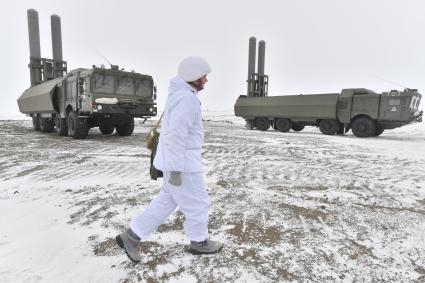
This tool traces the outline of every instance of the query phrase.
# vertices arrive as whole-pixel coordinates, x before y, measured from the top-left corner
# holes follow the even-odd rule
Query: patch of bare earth
[[[203,150],[206,180],[211,201],[209,230],[211,238],[225,243],[223,250],[217,255],[194,256],[184,251],[187,242],[168,238],[184,239],[183,225],[184,217],[179,210],[155,231],[156,240],[144,241],[140,247],[143,259],[140,265],[133,264],[115,243],[114,236],[125,229],[134,213],[143,209],[160,189],[160,183],[149,180],[148,170],[149,152],[143,145],[143,135],[155,121],[149,121],[144,125],[136,123],[135,133],[131,137],[105,136],[93,128],[86,140],[79,141],[59,136],[31,131],[31,121],[0,121],[0,181],[11,181],[22,192],[28,183],[41,183],[66,204],[61,206],[69,212],[68,224],[94,233],[86,240],[94,256],[105,257],[115,261],[112,267],[126,272],[122,282],[172,282],[190,274],[199,282],[233,282],[237,281],[278,282],[425,282],[425,245],[423,235],[425,219],[425,158],[417,157],[414,162],[407,157],[388,154],[388,147],[381,145],[387,142],[401,153],[407,147],[419,146],[408,139],[389,134],[363,141],[352,136],[325,136],[311,130],[297,133],[282,133],[271,130],[265,132],[245,130],[240,124],[229,122],[204,121],[205,143]]]

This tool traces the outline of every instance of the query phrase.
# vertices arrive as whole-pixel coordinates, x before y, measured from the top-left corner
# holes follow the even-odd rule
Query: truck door
[[[340,123],[349,124],[351,121],[351,113],[353,98],[353,89],[343,89],[341,93],[338,98],[337,107],[337,117]]]
[[[353,118],[359,115],[366,115],[373,119],[377,119],[378,117],[379,103],[379,94],[373,93],[354,93],[353,98],[351,112],[351,118]]]
[[[74,97],[75,95],[75,77],[71,75],[72,76],[68,76],[66,80],[65,91],[65,96],[64,94],[66,104],[68,105],[69,104],[73,106],[71,107],[74,107],[75,101]]]

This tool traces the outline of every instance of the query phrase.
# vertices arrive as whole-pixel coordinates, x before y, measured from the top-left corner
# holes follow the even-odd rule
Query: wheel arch
[[[368,115],[364,114],[359,114],[355,116],[351,119],[351,123],[352,123],[356,120],[360,118],[367,118],[375,122],[377,120],[375,119],[374,119]]]
[[[249,120],[252,120],[254,123],[255,124],[258,119],[265,119],[269,120],[270,123],[274,122],[274,118],[273,117],[265,116],[257,116]]]

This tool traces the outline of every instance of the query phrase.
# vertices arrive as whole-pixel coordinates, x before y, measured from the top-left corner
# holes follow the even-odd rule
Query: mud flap
[[[348,132],[351,128],[351,125],[349,124],[344,124],[344,134]]]
[[[246,120],[246,123],[245,128],[249,130],[253,130],[253,120]]]

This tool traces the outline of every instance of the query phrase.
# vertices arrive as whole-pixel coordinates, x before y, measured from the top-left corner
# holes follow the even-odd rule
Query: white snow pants
[[[169,183],[170,172],[164,172],[163,182],[163,186],[160,192],[150,203],[143,213],[135,216],[130,223],[131,230],[139,236],[143,240],[148,238],[150,234],[154,231],[156,227],[163,223],[167,218],[178,206],[185,216],[184,229],[186,236],[192,241],[202,241],[208,238],[208,218],[209,198],[206,189],[203,177],[202,172],[192,173],[182,173],[182,185],[177,187]]]

